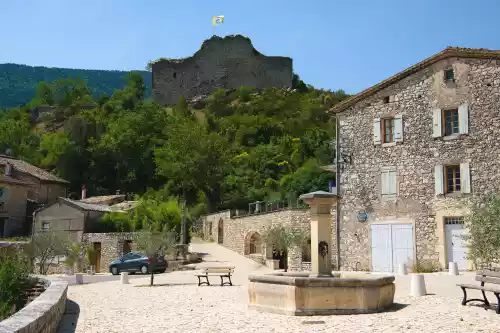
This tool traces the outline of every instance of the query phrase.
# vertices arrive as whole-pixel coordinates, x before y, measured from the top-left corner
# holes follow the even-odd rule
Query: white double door
[[[408,267],[413,262],[414,254],[413,229],[412,224],[371,224],[371,241],[372,263],[372,271],[377,272],[396,272],[399,265],[405,263]]]

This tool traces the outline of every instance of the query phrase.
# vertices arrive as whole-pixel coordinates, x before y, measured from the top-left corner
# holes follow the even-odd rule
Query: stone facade
[[[253,234],[257,234],[260,239],[264,233],[266,228],[278,225],[295,228],[302,228],[306,230],[310,230],[310,223],[309,212],[306,210],[297,210],[292,209],[245,216],[234,216],[230,210],[207,215],[203,217],[203,234],[205,239],[212,240],[242,255],[244,255],[262,264],[266,264],[266,260],[272,259],[272,246],[261,242],[257,253],[251,253],[250,248],[250,240]],[[310,262],[302,262],[302,249],[294,248],[288,250],[288,266],[289,270],[310,270]],[[336,268],[336,262],[335,211],[333,211],[332,220],[332,247],[331,252],[332,262],[332,266]]]
[[[459,217],[467,213],[467,203],[471,198],[486,195],[500,187],[500,160],[491,157],[498,155],[500,148],[497,138],[500,134],[500,59],[500,54],[478,49],[479,57],[471,56],[470,52],[461,57],[461,50],[447,50],[417,65],[398,75],[354,97],[354,103],[346,103],[331,110],[338,114],[340,135],[340,151],[344,156],[349,155],[351,159],[350,163],[344,163],[340,178],[341,242],[341,266],[345,269],[372,269],[371,229],[374,223],[399,223],[411,225],[413,230],[414,254],[413,261],[429,260],[446,269],[448,259],[444,217]],[[459,165],[461,189],[448,194],[445,180],[447,169],[442,166]],[[458,133],[447,135],[442,127],[445,120],[443,111],[458,109]],[[393,128],[395,135],[392,143],[384,143],[383,133],[377,133],[380,119],[398,119]],[[395,192],[393,196],[384,195],[382,176],[388,170],[395,172]],[[358,222],[356,214],[364,210],[368,215],[367,222]],[[452,69],[453,80],[447,80],[445,76]]]
[[[98,243],[101,249],[99,259],[100,272],[108,272],[110,263],[127,253],[135,249],[134,241],[138,236],[134,233],[83,233],[82,244],[86,246]]]
[[[217,89],[234,89],[244,86],[259,88],[287,88],[292,86],[292,59],[285,57],[272,57],[264,56],[255,49],[249,39],[240,35],[222,37],[214,36],[203,43],[200,49],[192,56],[184,59],[172,60],[161,59],[152,64],[152,91],[153,99],[162,105],[175,105],[182,96],[189,99],[199,95],[206,95]]]

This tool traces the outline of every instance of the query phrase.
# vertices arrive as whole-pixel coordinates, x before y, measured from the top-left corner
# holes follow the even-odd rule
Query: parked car
[[[109,266],[109,270],[113,275],[117,275],[121,272],[127,272],[134,273],[139,272],[143,274],[150,273],[150,269],[151,259],[147,256],[141,253],[135,252],[129,252],[122,257],[112,262]],[[155,272],[164,273],[169,265],[163,256],[158,256],[155,267]]]

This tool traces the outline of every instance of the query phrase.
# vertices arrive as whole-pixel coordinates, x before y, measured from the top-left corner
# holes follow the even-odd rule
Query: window
[[[464,217],[445,217],[444,220],[444,222],[446,225],[451,224],[464,224]]]
[[[377,145],[388,143],[397,142],[403,142],[403,120],[401,115],[398,115],[394,117],[379,118],[375,118],[373,123],[374,127],[374,144]]]
[[[454,73],[453,69],[448,69],[444,71],[444,78],[445,82],[454,82]]]
[[[396,199],[397,195],[397,186],[396,167],[386,167],[381,169],[381,191],[382,199],[387,200],[392,200]]]
[[[50,222],[42,222],[42,231],[49,231],[50,229]]]
[[[390,96],[385,96],[383,99],[383,103],[386,104],[390,102]]]
[[[445,166],[445,185],[446,193],[459,192],[460,192],[461,188],[460,170],[460,166],[458,165],[455,165],[451,166]]]
[[[455,134],[459,134],[459,114],[458,109],[453,109],[449,110],[443,110],[443,115],[442,113],[443,121],[443,130],[444,136],[449,136]]]
[[[381,126],[382,136],[382,142],[385,143],[389,143],[394,141],[395,125],[395,119],[393,118],[383,118],[385,119],[381,119],[381,123],[382,127]]]

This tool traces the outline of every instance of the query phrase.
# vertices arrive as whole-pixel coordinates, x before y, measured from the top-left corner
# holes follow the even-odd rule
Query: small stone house
[[[21,160],[5,155],[0,155],[0,237],[25,236],[29,235],[31,231],[32,221],[32,215],[34,211],[38,206],[51,203],[57,200],[58,196],[66,196],[66,191],[68,182],[46,171]]]
[[[500,188],[500,161],[497,157],[500,151],[497,139],[500,135],[500,51],[451,47],[338,104],[331,109],[339,124],[340,179],[338,183],[340,216],[341,266],[345,269],[363,269],[392,272],[402,263],[410,266],[416,262],[425,262],[446,269],[449,262],[456,262],[461,270],[473,267],[466,258],[467,248],[461,236],[466,233],[463,222],[470,198],[480,198]]]

